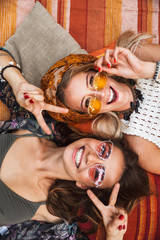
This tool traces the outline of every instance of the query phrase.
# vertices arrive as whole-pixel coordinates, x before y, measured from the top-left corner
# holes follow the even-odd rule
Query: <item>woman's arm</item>
[[[139,165],[145,170],[152,173],[156,174],[160,174],[160,148],[153,143],[145,139],[138,136],[126,135],[125,136],[126,138],[129,143],[129,144],[133,151],[137,153],[139,157]]]
[[[143,61],[154,62],[156,62],[160,60],[160,45],[149,43],[145,43],[143,44],[142,44],[136,48],[136,50],[134,54]]]

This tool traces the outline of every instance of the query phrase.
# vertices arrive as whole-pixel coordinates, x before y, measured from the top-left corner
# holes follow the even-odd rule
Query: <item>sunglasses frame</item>
[[[94,77],[95,80],[96,75],[99,75],[103,73],[105,76],[106,74],[106,80],[107,78],[107,74],[103,71],[101,72],[97,72]],[[97,115],[100,111],[99,109],[99,112],[94,114],[89,112],[90,101],[89,103],[88,110],[88,114],[90,114],[92,116]],[[91,97],[90,99],[97,99],[100,103],[101,106],[101,100],[100,102],[99,98],[95,97]],[[100,90],[96,89],[93,85],[94,90],[99,91],[100,91],[105,88],[105,86],[101,89]],[[107,84],[107,79],[106,82]],[[101,109],[101,108],[100,107],[100,109]]]
[[[105,161],[106,160],[109,158],[112,152],[113,148],[113,142],[110,140],[105,140],[107,141],[102,141],[98,144],[97,145],[96,150],[95,150],[98,157],[100,159]],[[106,159],[105,159],[98,155],[97,149],[98,145],[102,144],[102,143],[106,142],[104,143],[110,143],[112,147],[111,150],[111,152],[108,158]],[[98,165],[102,166],[103,167],[105,172],[104,173],[104,177],[105,179],[106,170],[104,165],[100,163],[96,163],[98,164],[95,164],[89,168],[88,173],[89,177],[93,183],[94,183],[96,187],[96,188],[102,185],[104,180],[103,178],[103,182],[102,180],[101,184],[96,184],[95,183],[91,177],[90,174],[90,169],[95,166]]]

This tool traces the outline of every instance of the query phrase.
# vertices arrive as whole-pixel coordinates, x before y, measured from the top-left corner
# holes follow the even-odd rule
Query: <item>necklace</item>
[[[123,120],[128,120],[130,119],[130,115],[135,111],[136,113],[140,113],[138,111],[139,105],[140,107],[140,102],[144,101],[143,100],[143,96],[140,90],[135,88],[135,85],[136,83],[134,79],[127,79],[127,81],[120,79],[120,80],[118,79],[119,83],[120,81],[125,83],[130,89],[132,93],[133,97],[133,101],[130,102],[130,108],[125,110],[116,112],[119,116],[119,117],[125,119]]]

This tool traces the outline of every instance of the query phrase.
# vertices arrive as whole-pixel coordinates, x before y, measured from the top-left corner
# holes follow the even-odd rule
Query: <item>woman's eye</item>
[[[89,106],[90,98],[88,98],[85,102],[85,107],[88,108]]]
[[[90,86],[93,86],[94,77],[92,76],[90,79],[89,84],[90,82]]]

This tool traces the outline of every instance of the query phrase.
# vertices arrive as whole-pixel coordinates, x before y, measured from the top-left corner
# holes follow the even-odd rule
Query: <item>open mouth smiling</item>
[[[116,91],[110,86],[110,96],[108,100],[107,105],[115,102],[118,100],[118,95]]]
[[[75,153],[74,158],[76,167],[79,168],[79,167],[81,163],[83,154],[85,147],[83,146],[79,148]]]

